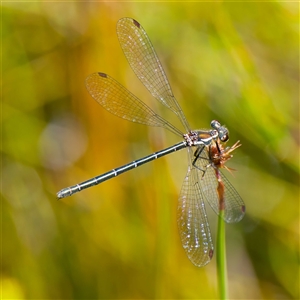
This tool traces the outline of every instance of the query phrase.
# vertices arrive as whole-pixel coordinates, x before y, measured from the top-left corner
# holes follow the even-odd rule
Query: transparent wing
[[[144,85],[155,98],[175,113],[179,118],[185,128],[186,132],[190,131],[188,123],[177,101],[174,96],[166,75],[148,36],[144,29],[136,20],[129,18],[123,18],[118,21],[117,28],[117,32],[120,44],[127,59],[131,67],[137,76]]]
[[[204,195],[207,201],[215,212],[219,215],[219,198],[217,190],[218,183],[214,168],[208,164],[210,164],[208,153],[205,148],[202,153],[200,158],[196,162],[196,166],[202,170],[206,170],[204,176],[202,171],[198,170],[201,179],[200,184]],[[245,205],[242,199],[238,193],[226,177],[223,172],[219,170],[224,187],[225,210],[224,217],[224,221],[228,223],[232,223],[239,222],[243,217],[245,213]]]
[[[193,264],[199,267],[203,266],[210,262],[213,255],[213,245],[208,221],[205,208],[198,175],[198,170],[189,164],[188,171],[183,183],[178,204],[178,212],[177,221],[182,244],[187,255]],[[189,154],[191,157],[191,150],[189,149]]]
[[[130,121],[152,126],[156,126],[165,128],[182,137],[182,132],[158,115],[143,102],[115,80],[106,74],[102,73],[93,73],[86,78],[86,87],[91,96],[106,110],[119,117]]]

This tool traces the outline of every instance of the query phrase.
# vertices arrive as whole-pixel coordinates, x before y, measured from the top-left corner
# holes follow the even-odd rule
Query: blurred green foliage
[[[162,130],[129,123],[107,113],[89,96],[84,86],[85,76],[97,71],[108,73],[161,113],[166,114],[149,95],[130,69],[118,43],[115,28],[117,20],[126,16],[136,18],[147,31],[163,64],[175,94],[193,128],[209,127],[210,120],[217,119],[228,126],[231,134],[230,146],[239,138],[243,145],[228,164],[238,171],[227,175],[246,202],[247,215],[239,224],[227,226],[227,244],[229,294],[232,299],[299,299],[299,4],[295,2],[267,2],[132,3],[112,2],[2,2],[2,220],[2,299],[163,299],[215,299],[217,294],[215,259],[206,267],[198,269],[189,262],[181,246],[176,223],[176,202],[186,170],[186,154],[182,151],[149,164],[61,202],[56,201],[56,192],[62,188],[82,181],[178,141]],[[217,217],[207,207],[213,234],[215,234]]]

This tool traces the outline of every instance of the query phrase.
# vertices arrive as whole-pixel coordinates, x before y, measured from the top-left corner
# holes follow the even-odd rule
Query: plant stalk
[[[225,232],[225,223],[222,217],[224,214],[224,210],[220,210],[219,216],[218,219],[218,224],[217,237],[216,250],[217,268],[218,286],[220,295],[220,299],[228,299],[227,291],[227,275],[226,254]]]

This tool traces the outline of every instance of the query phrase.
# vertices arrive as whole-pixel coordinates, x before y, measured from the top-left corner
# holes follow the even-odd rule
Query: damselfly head
[[[211,121],[211,127],[216,130],[218,131],[218,137],[221,141],[222,142],[227,142],[229,139],[229,133],[228,129],[224,126],[221,126],[220,122],[216,120],[212,120],[214,121]]]

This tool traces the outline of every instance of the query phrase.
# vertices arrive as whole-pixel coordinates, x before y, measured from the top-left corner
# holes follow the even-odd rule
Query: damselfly
[[[216,120],[211,122],[211,129],[203,130],[191,130],[180,106],[174,96],[165,73],[145,30],[135,19],[123,18],[117,22],[117,34],[124,53],[131,67],[139,79],[154,97],[174,113],[182,123],[186,133],[182,132],[166,120],[157,114],[148,106],[111,77],[103,73],[94,73],[87,77],[86,82],[87,89],[93,98],[103,107],[110,112],[121,118],[150,126],[162,127],[183,138],[182,142],[120,167],[86,181],[64,189],[57,193],[58,199],[63,198],[100,183],[153,160],[184,148],[188,149],[188,168],[179,197],[177,220],[182,244],[190,260],[197,266],[203,266],[209,262],[213,255],[213,245],[207,216],[204,204],[204,198],[208,202],[213,210],[218,214],[223,209],[222,218],[228,223],[238,222],[243,218],[245,211],[245,205],[238,193],[220,170],[222,167],[228,169],[224,164],[232,157],[231,152],[240,146],[239,141],[231,147],[223,148],[229,137],[229,131]]]

